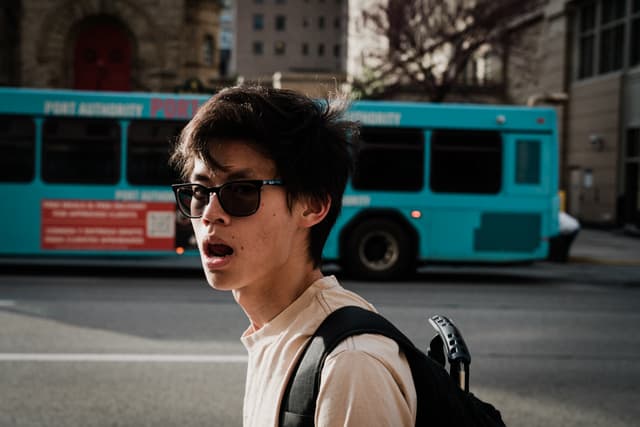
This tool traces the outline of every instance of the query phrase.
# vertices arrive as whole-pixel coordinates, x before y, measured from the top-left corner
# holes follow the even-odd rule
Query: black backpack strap
[[[316,405],[316,400],[319,390],[322,370],[326,358],[340,342],[350,336],[362,334],[376,334],[386,336],[396,341],[405,352],[409,349],[416,349],[411,341],[386,319],[378,314],[360,307],[345,306],[329,314],[312,337],[300,357],[288,382],[281,403],[279,425],[283,427],[306,426],[313,427]]]

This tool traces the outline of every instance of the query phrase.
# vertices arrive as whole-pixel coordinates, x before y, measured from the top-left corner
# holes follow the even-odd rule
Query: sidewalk
[[[610,230],[588,229],[580,229],[580,231],[570,250],[570,263],[583,263],[617,265],[640,266],[640,237],[628,234],[620,229]]]

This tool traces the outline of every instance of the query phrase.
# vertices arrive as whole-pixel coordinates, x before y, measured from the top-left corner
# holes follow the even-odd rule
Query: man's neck
[[[313,283],[323,277],[323,275],[319,268],[311,268],[292,276],[291,274],[281,276],[281,280],[276,283],[266,284],[264,283],[259,286],[248,286],[241,289],[234,290],[233,294],[236,301],[242,308],[249,319],[253,330],[257,331],[283,311],[295,301]]]

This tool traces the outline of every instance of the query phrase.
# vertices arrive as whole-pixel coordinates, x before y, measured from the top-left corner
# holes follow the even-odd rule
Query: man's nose
[[[220,202],[219,197],[217,193],[211,193],[207,204],[204,208],[202,217],[204,221],[210,223],[218,222],[227,223],[230,217],[223,208]]]

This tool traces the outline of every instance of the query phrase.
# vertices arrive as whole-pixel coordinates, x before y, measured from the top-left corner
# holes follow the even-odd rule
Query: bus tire
[[[376,280],[384,280],[400,278],[406,274],[411,263],[410,242],[405,230],[396,222],[384,219],[369,219],[356,226],[349,235],[346,248],[346,259],[347,263],[345,267],[350,276],[361,279]]]

